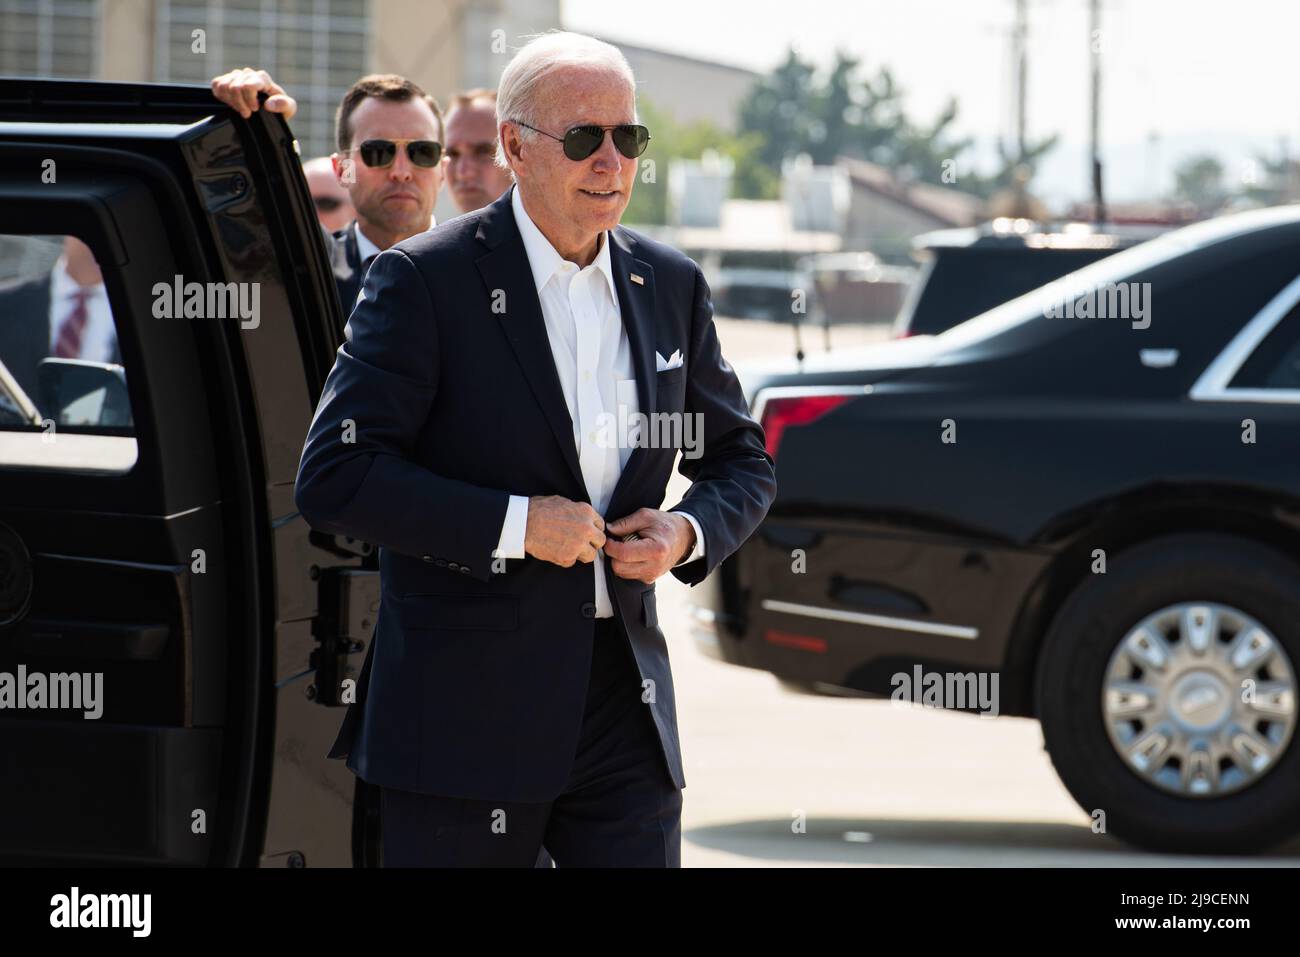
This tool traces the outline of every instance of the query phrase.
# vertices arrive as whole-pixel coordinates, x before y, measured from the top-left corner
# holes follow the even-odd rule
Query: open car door
[[[352,806],[360,786],[343,762],[325,758],[342,716],[339,690],[368,640],[378,595],[369,546],[312,533],[295,510],[292,489],[303,438],[344,327],[326,254],[290,131],[281,118],[260,110],[248,121],[217,103],[206,88],[69,81],[0,80],[0,488],[0,860],[10,863],[344,866],[367,861],[365,814]],[[67,359],[65,337],[97,347],[96,358]],[[96,268],[102,281],[98,299],[75,290]]]

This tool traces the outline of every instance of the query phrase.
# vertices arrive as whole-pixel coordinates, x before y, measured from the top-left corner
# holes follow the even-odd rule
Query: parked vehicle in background
[[[790,253],[780,250],[745,250],[723,252],[718,259],[719,266],[706,277],[710,286],[715,315],[728,318],[751,318],[790,323],[796,315],[801,323],[808,321],[815,307],[815,289],[812,275],[803,264]],[[796,296],[802,294],[801,312],[795,313]]]
[[[893,332],[895,337],[938,334],[1013,298],[1161,233],[1164,227],[1142,226],[1116,227],[1100,233],[1087,223],[1072,223],[1049,229],[1024,219],[998,219],[984,226],[934,231],[920,235],[914,241],[915,255],[921,265],[921,273],[897,315]]]
[[[793,689],[825,693],[893,697],[900,675],[998,676],[997,714],[1036,717],[1061,780],[1089,816],[1103,810],[1108,833],[1163,852],[1243,853],[1270,847],[1300,829],[1300,746],[1296,739],[1300,622],[1300,205],[1244,213],[1187,227],[1097,261],[1069,276],[1070,308],[1124,291],[1132,315],[1063,314],[1060,286],[1042,287],[942,333],[809,358],[803,372],[751,375],[745,386],[777,467],[779,495],[758,531],[697,590],[700,649],[730,663],[769,671]]]
[[[828,325],[844,323],[881,323],[895,321],[908,292],[917,281],[919,273],[915,267],[884,264],[871,252],[839,252],[809,256],[804,262],[805,268],[813,275],[822,321]]]

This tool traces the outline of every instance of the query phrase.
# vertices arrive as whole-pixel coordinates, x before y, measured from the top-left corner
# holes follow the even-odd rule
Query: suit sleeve
[[[491,551],[497,546],[510,497],[506,491],[481,487],[434,473],[411,459],[412,452],[437,393],[439,362],[437,320],[424,278],[404,251],[388,249],[373,261],[347,326],[305,442],[295,484],[295,503],[312,528],[358,539],[414,557],[459,563],[482,582],[491,580]]]
[[[732,367],[722,356],[716,333],[710,291],[701,271],[695,266],[690,343],[684,411],[701,416],[703,453],[697,458],[682,457],[677,470],[694,483],[674,509],[689,513],[703,530],[704,557],[683,563],[670,570],[680,580],[693,586],[704,579],[721,562],[739,548],[763,520],[776,494],[775,462],[767,452],[762,427],[750,417],[743,391]]]

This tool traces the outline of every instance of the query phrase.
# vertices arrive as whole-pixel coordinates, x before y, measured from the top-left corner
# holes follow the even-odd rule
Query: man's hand
[[[685,557],[695,545],[695,533],[692,524],[681,514],[642,507],[632,514],[608,523],[605,530],[610,537],[605,541],[605,555],[612,560],[611,568],[615,575],[651,584]],[[622,537],[635,531],[637,538],[629,542],[621,541]]]
[[[572,501],[561,496],[531,496],[529,500],[525,538],[525,552],[533,557],[565,567],[572,567],[577,560],[588,564],[595,560],[597,550],[606,544],[603,518],[588,503]]]
[[[268,111],[282,114],[287,122],[296,112],[297,104],[270,76],[266,71],[247,68],[240,68],[214,78],[211,82],[211,89],[216,98],[236,110],[246,120],[259,108],[258,93],[265,92],[269,95],[265,105]]]

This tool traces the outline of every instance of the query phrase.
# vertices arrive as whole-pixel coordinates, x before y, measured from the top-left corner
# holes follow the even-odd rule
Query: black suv
[[[341,762],[325,758],[342,717],[338,694],[372,631],[378,594],[370,546],[313,532],[295,510],[292,487],[304,436],[345,327],[325,250],[292,136],[281,118],[258,110],[248,121],[216,102],[205,87],[0,79],[0,230],[11,249],[31,245],[29,261],[7,263],[0,315],[6,362],[33,367],[26,390],[17,372],[0,378],[0,780],[0,859],[10,863],[346,865],[375,862],[374,817],[366,789]],[[53,240],[74,237],[90,249],[103,278],[117,351],[103,362],[44,357]]]
[[[1007,301],[1159,233],[1156,227],[1114,227],[1104,232],[1076,222],[1047,230],[1028,220],[1001,218],[983,226],[933,231],[916,237],[913,242],[914,256],[921,264],[921,275],[909,291],[892,329],[895,337],[938,334]]]

